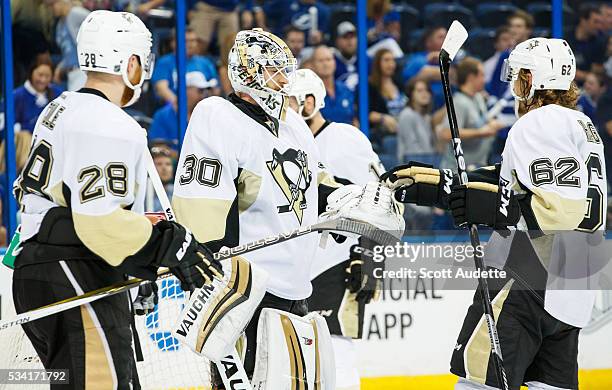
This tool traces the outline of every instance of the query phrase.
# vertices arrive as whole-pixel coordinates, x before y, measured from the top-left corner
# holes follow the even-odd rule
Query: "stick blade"
[[[450,60],[452,61],[461,47],[468,37],[468,33],[464,26],[458,21],[454,20],[449,28],[442,46],[442,50],[447,52]]]

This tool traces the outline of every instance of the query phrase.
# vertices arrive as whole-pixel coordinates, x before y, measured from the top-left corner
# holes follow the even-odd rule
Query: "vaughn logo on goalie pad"
[[[173,328],[172,333],[179,341],[197,353],[213,361],[218,361],[230,352],[242,332],[250,320],[255,310],[264,296],[268,277],[266,272],[257,268],[243,258],[235,257],[221,261],[225,277],[221,279],[215,278],[212,283],[194,291]]]

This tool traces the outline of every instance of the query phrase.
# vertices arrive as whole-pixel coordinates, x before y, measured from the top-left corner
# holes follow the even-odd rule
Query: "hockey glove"
[[[160,261],[159,265],[170,268],[170,271],[178,278],[181,283],[181,288],[185,291],[192,291],[196,288],[200,288],[206,283],[211,283],[213,277],[223,277],[222,265],[215,259],[212,252],[203,244],[197,242],[190,231],[177,223],[163,220],[157,223],[154,228],[161,230],[161,241],[158,254]]]
[[[514,195],[502,197],[497,185],[480,182],[470,182],[466,185],[454,186],[449,197],[449,206],[456,226],[461,226],[475,224],[486,225],[498,230],[505,230],[508,226],[512,226],[517,224],[520,218],[520,210],[518,202]]]
[[[448,207],[448,196],[451,191],[451,187],[457,180],[450,169],[434,169],[431,165],[423,164],[412,161],[407,164],[398,166],[394,168],[382,175],[381,180],[386,182],[394,191],[394,196],[397,201],[404,203],[408,203],[425,206],[436,206],[445,209]]]
[[[145,283],[140,285],[138,290],[138,294],[133,303],[134,311],[136,315],[145,315],[150,313],[154,311],[155,306],[158,302],[158,286],[154,281],[149,283]]]
[[[373,242],[362,238],[359,244],[353,245],[350,249],[350,262],[346,272],[346,277],[347,289],[352,293],[356,293],[356,300],[366,304],[371,302],[373,298],[377,297],[380,292],[382,281],[374,276],[374,269],[383,267],[383,262],[374,262]]]

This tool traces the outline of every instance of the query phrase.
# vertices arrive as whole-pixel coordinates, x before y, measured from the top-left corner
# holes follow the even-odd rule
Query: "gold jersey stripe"
[[[220,239],[225,236],[227,216],[230,210],[232,204],[232,200],[196,198],[186,198],[174,195],[172,200],[172,204],[177,220],[184,226],[190,229],[198,241],[205,242]]]
[[[139,251],[149,240],[152,230],[152,225],[147,217],[119,208],[109,214],[93,216],[73,212],[73,217],[76,233],[83,243],[93,252],[102,258],[112,266],[119,266],[125,258]]]
[[[588,199],[570,199],[561,197],[559,194],[537,188],[533,190],[533,195],[531,199],[531,206],[541,231],[570,230],[577,228],[582,221],[587,210]]]

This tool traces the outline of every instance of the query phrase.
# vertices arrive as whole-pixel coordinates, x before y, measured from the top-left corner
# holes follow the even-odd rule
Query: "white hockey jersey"
[[[32,148],[28,161],[15,183],[15,193],[21,206],[21,240],[25,241],[36,234],[47,211],[56,206],[70,207],[76,232],[83,243],[91,250],[112,265],[119,265],[126,257],[135,253],[145,245],[151,235],[152,225],[142,213],[144,208],[144,193],[146,186],[146,170],[142,157],[147,144],[146,133],[137,122],[117,106],[108,101],[101,92],[90,89],[83,89],[78,92],[65,92],[48,104],[38,119],[34,129]]]
[[[338,181],[347,180],[354,184],[364,185],[371,181],[379,180],[377,174],[381,174],[385,171],[380,161],[378,155],[374,152],[370,141],[361,131],[352,125],[334,122],[326,122],[315,136],[315,142],[319,150],[321,160],[329,173],[335,177]],[[345,242],[340,244],[332,240],[328,240],[325,248],[318,247],[311,269],[311,278],[313,279],[326,270],[348,259],[350,247],[358,241],[349,237]]]
[[[179,158],[172,202],[179,222],[190,228],[198,240],[204,242],[215,240],[228,247],[246,243],[316,223],[318,219],[318,183],[329,179],[319,162],[319,155],[311,132],[297,113],[289,109],[285,121],[264,124],[245,112],[244,102],[240,109],[233,102],[217,97],[210,97],[200,102],[192,113]],[[317,234],[310,234],[246,254],[245,258],[261,267],[269,273],[268,292],[286,299],[304,299],[311,295],[310,267],[318,242]]]
[[[532,193],[530,204],[538,228],[548,234],[558,231],[577,231],[592,232],[604,229],[607,204],[607,190],[604,151],[602,142],[591,120],[581,112],[550,104],[527,113],[518,120],[511,129],[504,149],[500,175],[500,190],[504,191],[509,189],[517,193],[523,193],[527,190]],[[594,291],[578,290],[548,289],[545,296],[545,309],[556,318],[574,326],[583,327],[589,322],[594,301]],[[523,221],[531,229],[534,222]],[[578,263],[585,258],[575,258]]]

